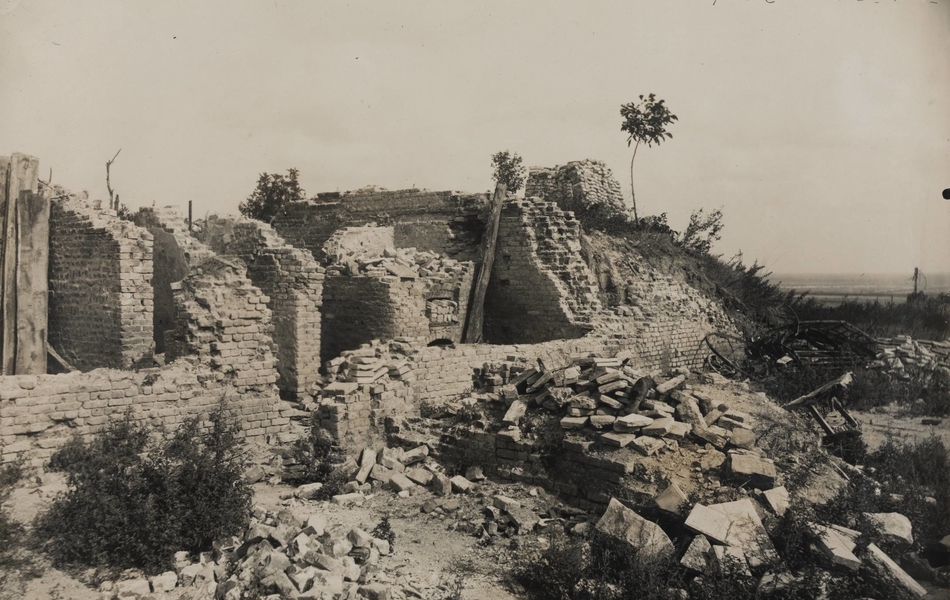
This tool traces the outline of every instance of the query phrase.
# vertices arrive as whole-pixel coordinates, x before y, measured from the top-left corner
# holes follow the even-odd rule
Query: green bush
[[[228,416],[224,407],[220,406],[209,415],[207,428],[202,428],[198,416],[185,421],[171,437],[153,441],[144,426],[133,422],[129,415],[111,422],[107,429],[88,442],[75,437],[51,458],[50,468],[65,472],[69,487],[35,523],[36,535],[57,563],[120,568],[140,568],[152,574],[170,568],[174,552],[184,550],[194,553],[211,549],[213,540],[239,532],[249,521],[252,492],[242,477],[245,467],[237,424]]]

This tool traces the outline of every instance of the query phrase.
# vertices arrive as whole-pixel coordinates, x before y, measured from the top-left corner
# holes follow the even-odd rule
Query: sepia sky
[[[950,0],[624,0],[616,2],[411,2],[168,1],[158,2],[0,0],[0,155],[20,150],[40,157],[43,179],[53,167],[53,182],[105,198],[104,163],[122,147],[113,169],[112,184],[129,207],[195,203],[195,213],[232,212],[253,188],[258,174],[297,167],[308,193],[353,189],[367,185],[484,191],[491,188],[490,153],[506,148],[521,154],[529,165],[551,166],[585,158],[605,160],[629,195],[629,150],[620,127],[619,105],[653,91],[678,115],[670,142],[638,152],[634,181],[641,214],[667,212],[674,228],[684,228],[692,209],[723,207],[726,226],[716,252],[759,260],[778,273],[862,273],[950,271],[950,203],[939,196],[950,184]]]

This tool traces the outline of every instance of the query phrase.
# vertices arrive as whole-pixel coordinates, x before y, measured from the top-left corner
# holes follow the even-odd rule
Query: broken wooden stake
[[[491,212],[486,235],[482,262],[468,315],[467,325],[463,339],[464,343],[480,343],[483,339],[484,311],[484,303],[493,265],[503,203],[506,197],[506,185],[502,183],[497,183],[492,200]]]

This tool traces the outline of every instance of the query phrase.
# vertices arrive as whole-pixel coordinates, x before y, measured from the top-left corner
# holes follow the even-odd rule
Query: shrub
[[[48,511],[37,518],[34,531],[57,563],[121,568],[140,568],[148,572],[159,572],[170,567],[174,551],[185,550],[194,553],[210,549],[214,540],[240,531],[249,522],[251,490],[242,477],[245,466],[238,434],[239,427],[227,414],[222,404],[210,414],[207,427],[203,429],[198,417],[186,420],[170,438],[153,441],[144,426],[134,423],[129,415],[111,422],[107,429],[87,443],[76,437],[52,457],[49,468],[66,472],[69,490],[55,500]]]
[[[390,547],[390,552],[395,551],[395,543],[396,535],[391,526],[388,516],[386,516],[375,526],[371,533],[371,535],[375,538],[387,541]]]
[[[296,440],[290,451],[290,460],[283,476],[283,480],[292,485],[301,485],[307,483],[320,483],[324,484],[320,491],[320,499],[327,499],[339,493],[342,486],[346,481],[345,475],[336,470],[337,464],[343,457],[342,453],[329,436],[320,426],[317,419],[313,416],[309,428],[309,436]]]
[[[873,337],[892,337],[900,335],[909,335],[917,339],[943,340],[950,336],[950,301],[944,296],[926,296],[911,302],[897,303],[866,302],[854,300],[846,300],[837,305],[829,305],[803,294],[795,298],[791,306],[800,320],[844,320],[865,331]]]

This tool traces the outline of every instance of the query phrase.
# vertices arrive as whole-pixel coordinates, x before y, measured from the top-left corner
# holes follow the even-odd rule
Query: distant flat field
[[[827,304],[838,304],[845,300],[857,300],[901,303],[905,301],[907,295],[913,291],[912,272],[900,274],[773,274],[769,279],[784,289],[793,289],[797,292],[808,292],[808,296]],[[950,273],[926,274],[920,280],[919,288],[928,294],[950,293]]]

